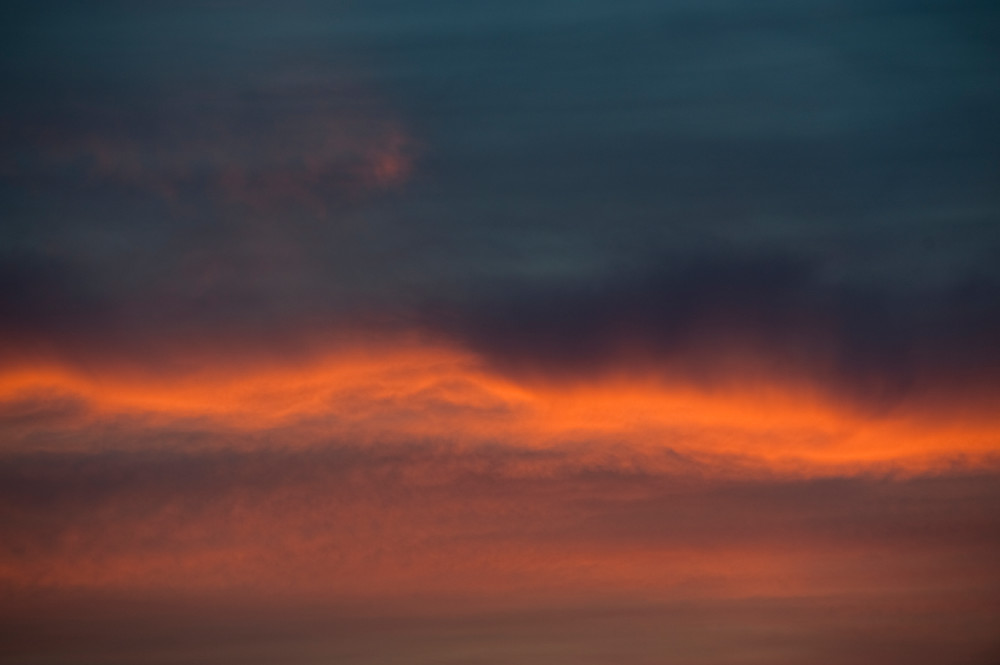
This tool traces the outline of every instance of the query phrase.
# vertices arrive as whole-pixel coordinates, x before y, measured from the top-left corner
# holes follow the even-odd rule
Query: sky
[[[0,660],[11,665],[321,665],[843,665],[856,663],[990,665],[1000,662],[1000,116],[1000,9],[982,0],[566,0],[479,2],[448,0],[11,1],[0,8]]]

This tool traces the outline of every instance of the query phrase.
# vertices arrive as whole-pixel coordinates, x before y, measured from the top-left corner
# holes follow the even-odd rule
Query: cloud
[[[197,101],[196,94],[186,107],[97,111],[83,107],[51,126],[22,126],[22,133],[4,138],[17,154],[19,167],[7,177],[42,182],[71,177],[95,190],[118,188],[123,195],[136,192],[158,196],[183,208],[205,196],[246,213],[277,215],[289,209],[324,218],[347,201],[364,196],[366,190],[397,185],[407,177],[412,160],[406,135],[374,107],[363,113],[341,108],[319,112],[315,107],[323,102],[307,94],[305,110],[269,109],[266,100],[256,105],[208,98]]]
[[[419,663],[451,662],[600,665],[610,660],[640,664],[659,657],[681,665],[705,665],[721,661],[750,665],[765,655],[770,663],[789,665],[806,661],[820,665],[838,665],[878,654],[880,662],[934,664],[943,660],[961,665],[986,665],[996,653],[990,639],[988,612],[957,617],[944,606],[869,595],[864,597],[783,598],[761,603],[759,599],[630,605],[612,601],[602,605],[523,608],[491,612],[450,603],[422,603],[414,616],[357,606],[299,607],[272,599],[265,605],[206,597],[187,601],[170,598],[133,602],[109,597],[77,596],[59,601],[25,598],[25,613],[13,618],[26,631],[10,637],[8,653],[14,663],[34,652],[34,663],[128,663],[143,659],[158,659],[178,663],[257,663],[277,656],[294,662]]]
[[[442,444],[399,444],[374,447],[341,444],[299,451],[276,449],[251,451],[55,453],[6,456],[0,469],[5,530],[2,567],[6,584],[47,587],[176,588],[194,591],[246,586],[261,591],[364,599],[412,593],[489,597],[502,589],[561,596],[571,589],[620,590],[641,598],[688,594],[801,593],[875,581],[890,585],[926,584],[928,570],[938,570],[953,585],[991,579],[997,542],[996,477],[986,471],[909,477],[861,476],[807,480],[751,472],[729,477],[695,472],[692,462],[669,455],[590,455],[568,448],[539,452],[499,446],[458,448]],[[909,561],[893,567],[872,552],[911,552]],[[672,565],[659,569],[645,564],[656,556]],[[952,569],[953,557],[963,557],[965,566]]]
[[[848,283],[829,277],[822,262],[798,256],[729,254],[700,256],[668,255],[601,278],[550,284],[508,282],[476,298],[428,307],[425,321],[489,360],[496,368],[520,377],[580,379],[624,371],[660,374],[670,380],[708,385],[746,381],[760,375],[815,383],[869,407],[891,406],[914,394],[930,393],[941,399],[981,399],[995,389],[1000,376],[1000,358],[993,340],[1000,332],[1000,285],[988,277],[971,279],[934,294],[910,293],[879,284]]]
[[[595,457],[621,449],[655,456],[669,450],[710,467],[723,462],[733,468],[768,468],[810,477],[875,469],[917,473],[935,469],[990,468],[995,463],[996,415],[988,409],[916,409],[914,403],[891,411],[851,408],[808,385],[795,385],[772,373],[723,385],[697,385],[620,367],[607,376],[575,381],[520,381],[495,371],[477,355],[461,348],[431,344],[419,335],[379,340],[335,339],[323,354],[293,358],[241,353],[218,358],[195,348],[174,360],[177,366],[85,365],[23,362],[0,373],[0,428],[11,452],[262,449],[277,446],[299,451],[339,440],[376,447],[387,442],[441,441],[465,448],[497,444],[525,450],[547,450],[580,445]]]
[[[681,663],[749,662],[747,654],[772,653],[769,663],[842,663],[876,653],[887,663],[987,662],[995,623],[998,479],[993,471],[904,476],[870,474],[804,479],[763,471],[711,469],[665,450],[661,455],[572,447],[540,451],[500,445],[464,447],[426,441],[369,446],[332,442],[306,450],[149,450],[5,455],[0,466],[0,582],[5,590],[0,612],[0,645],[10,662],[132,662],[157,658],[178,662],[248,662],[273,655],[303,663],[335,659],[356,662],[586,662],[667,657]]]
[[[997,115],[995,8],[979,0],[892,0],[474,3],[383,0],[375,3],[241,2],[2,3],[0,26],[0,247],[0,661],[15,663],[225,663],[732,664],[995,663],[998,614],[998,274]]]
[[[333,443],[307,450],[128,451],[6,455],[0,465],[0,582],[5,587],[0,645],[10,662],[132,662],[157,658],[178,662],[248,662],[273,655],[303,663],[333,659],[357,662],[580,662],[667,657],[681,663],[750,662],[748,654],[770,653],[769,663],[843,663],[876,653],[887,663],[989,662],[995,619],[998,479],[993,471],[904,476],[866,474],[808,480],[764,471],[718,475],[677,455],[599,454],[576,447],[538,452],[499,445],[464,448],[440,443],[414,442],[374,446]]]

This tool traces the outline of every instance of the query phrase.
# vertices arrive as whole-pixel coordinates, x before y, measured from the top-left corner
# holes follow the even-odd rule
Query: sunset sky
[[[21,665],[992,665],[1000,663],[1000,76],[1000,4],[978,0],[338,0],[4,1],[0,26],[0,662]]]

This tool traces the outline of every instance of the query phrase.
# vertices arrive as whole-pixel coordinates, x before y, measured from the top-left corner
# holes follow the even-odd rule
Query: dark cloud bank
[[[811,378],[858,402],[886,406],[913,393],[929,393],[938,398],[981,399],[1000,388],[1000,286],[988,276],[973,277],[933,293],[911,290],[891,291],[881,285],[839,284],[825,276],[822,264],[789,256],[709,256],[673,255],[652,263],[650,269],[625,269],[607,280],[542,286],[527,282],[508,284],[466,306],[428,308],[425,320],[482,354],[500,368],[525,377],[592,378],[627,367],[708,385],[738,381],[743,373],[794,379]]]

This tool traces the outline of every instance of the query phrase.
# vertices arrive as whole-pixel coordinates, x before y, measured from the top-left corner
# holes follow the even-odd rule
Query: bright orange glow
[[[0,376],[0,401],[8,403],[59,398],[78,400],[86,406],[82,420],[91,423],[128,415],[150,427],[185,421],[207,429],[231,432],[282,431],[284,446],[307,446],[326,437],[345,437],[355,443],[435,439],[462,446],[496,442],[515,447],[536,448],[594,443],[641,452],[667,448],[695,458],[724,458],[751,466],[810,475],[872,467],[917,471],[958,463],[970,465],[990,464],[1000,450],[1000,418],[986,413],[977,418],[932,418],[911,407],[876,416],[855,412],[812,391],[777,379],[755,381],[736,388],[709,390],[631,375],[572,385],[520,384],[489,371],[472,354],[445,347],[411,343],[392,346],[350,346],[308,363],[212,367],[180,376],[160,377],[122,372],[102,374],[53,365],[8,370]]]

